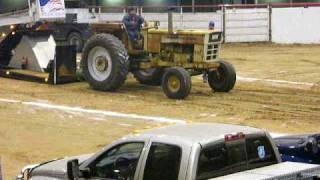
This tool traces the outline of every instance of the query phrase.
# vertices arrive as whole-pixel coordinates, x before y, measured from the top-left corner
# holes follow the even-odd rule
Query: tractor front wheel
[[[233,89],[236,82],[236,73],[234,68],[230,63],[223,61],[219,61],[220,67],[219,65],[218,69],[214,70],[208,72],[208,82],[210,86],[214,91],[219,92],[228,92]]]
[[[129,71],[129,60],[127,52],[124,46],[120,40],[116,37],[110,34],[97,34],[90,38],[86,44],[82,56],[81,65],[83,73],[85,79],[90,85],[94,89],[102,91],[115,91],[121,87],[124,83],[126,79],[127,75]]]
[[[162,79],[162,88],[167,97],[173,99],[184,99],[189,95],[191,88],[191,77],[189,73],[184,68],[178,67],[175,67],[171,68],[167,68],[165,72]]]

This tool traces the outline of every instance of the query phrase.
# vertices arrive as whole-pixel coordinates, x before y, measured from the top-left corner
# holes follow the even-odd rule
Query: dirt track
[[[165,97],[159,87],[151,87],[139,85],[135,80],[130,77],[125,86],[117,93],[98,92],[91,90],[86,83],[77,83],[60,86],[51,86],[0,78],[0,99],[8,99],[26,101],[43,102],[53,104],[102,110],[151,116],[161,116],[182,119],[195,122],[225,122],[259,127],[267,129],[273,132],[286,133],[308,132],[319,131],[320,121],[320,46],[311,45],[303,46],[297,45],[293,46],[266,44],[228,44],[223,47],[222,58],[233,63],[242,79],[231,93],[213,93],[206,84],[202,83],[200,77],[194,77],[192,91],[189,98],[183,101],[170,100]],[[6,179],[15,175],[23,165],[66,155],[80,154],[93,152],[114,139],[131,132],[136,129],[142,129],[147,126],[154,127],[165,124],[129,119],[122,119],[105,116],[99,116],[60,111],[26,106],[20,103],[6,103],[0,101],[0,154],[4,159]],[[274,82],[264,81],[264,79],[279,80],[285,80],[289,82]],[[260,78],[257,82],[247,78]]]

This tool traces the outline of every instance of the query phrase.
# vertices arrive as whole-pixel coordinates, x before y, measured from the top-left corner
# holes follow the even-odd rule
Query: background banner
[[[61,19],[65,18],[66,15],[65,4],[64,0],[38,0],[39,12],[39,18],[42,19]]]

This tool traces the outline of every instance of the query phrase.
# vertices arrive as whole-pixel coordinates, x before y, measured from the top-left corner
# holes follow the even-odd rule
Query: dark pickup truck
[[[274,138],[274,140],[279,150],[282,161],[298,162],[314,164],[320,164],[320,134],[302,134],[298,135],[291,135]]]

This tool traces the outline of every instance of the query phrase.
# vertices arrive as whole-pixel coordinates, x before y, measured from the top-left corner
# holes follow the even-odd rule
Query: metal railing
[[[0,18],[3,17],[7,16],[18,15],[26,13],[28,13],[29,10],[27,9],[22,9],[20,10],[15,10],[8,12],[4,13],[0,13]]]
[[[273,3],[271,4],[244,4],[222,5],[207,5],[185,6],[149,6],[139,7],[135,6],[138,12],[145,16],[148,20],[152,21],[157,20],[161,21],[161,26],[166,27],[167,21],[167,15],[168,9],[173,9],[176,28],[187,29],[189,28],[194,29],[207,29],[209,21],[213,20],[216,24],[216,30],[222,31],[224,40],[228,42],[238,42],[244,39],[249,40],[245,42],[266,41],[272,41],[272,8],[280,8],[301,7],[305,8],[312,7],[320,7],[320,3]],[[72,13],[78,13],[84,15],[80,17],[89,17],[88,14],[92,13],[92,18],[85,19],[82,23],[90,22],[121,21],[123,16],[129,7],[125,6],[108,7],[100,6],[87,6],[89,7],[78,12],[73,10]],[[1,18],[6,15],[18,14],[22,12],[26,13],[29,10],[23,10],[0,15]]]
[[[222,10],[224,8],[228,9],[255,8],[260,8],[275,7],[279,8],[284,7],[306,7],[304,8],[311,7],[320,6],[320,2],[307,2],[303,3],[280,3],[258,4],[231,4],[209,5],[197,5],[191,6],[193,5],[171,6],[91,6],[89,5],[84,8],[88,8],[90,12],[99,13],[126,13],[128,8],[136,8],[139,13],[145,13],[143,12],[150,13],[154,12],[157,13],[162,13],[160,12],[166,13],[170,9],[180,13],[189,12],[197,13],[206,12],[214,12]],[[11,10],[4,13],[0,13],[0,17],[3,16],[13,15],[28,12],[28,8],[23,8],[16,10]]]
[[[224,8],[229,9],[238,8],[236,9],[247,8],[265,8],[272,7],[270,8],[293,7],[309,7],[320,6],[320,2],[308,2],[304,3],[280,3],[258,4],[231,4],[209,5],[199,5],[191,6],[193,5],[171,6],[108,6],[110,7],[104,6],[87,6],[90,10],[90,12],[103,13],[124,13],[126,12],[128,8],[136,8],[138,12],[142,13],[146,12],[151,13],[149,12],[154,12],[159,13],[168,11],[168,9],[173,10],[177,12],[190,12],[194,13],[209,12],[215,12],[223,9]]]

